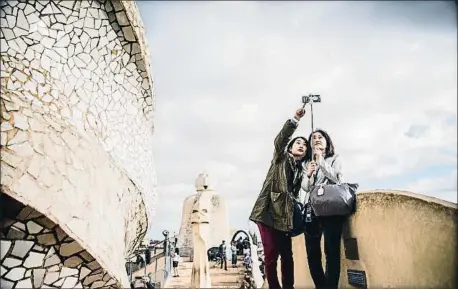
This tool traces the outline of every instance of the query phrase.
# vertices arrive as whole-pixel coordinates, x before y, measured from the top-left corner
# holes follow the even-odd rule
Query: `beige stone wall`
[[[192,234],[191,219],[192,207],[196,194],[189,196],[184,200],[183,205],[181,222],[178,237],[177,246],[180,250],[180,255],[184,257],[192,257],[193,249]]]
[[[148,52],[142,24],[136,4],[129,1],[45,1],[2,1],[0,5],[1,31],[0,36],[1,70],[1,177],[2,191],[26,205],[31,206],[51,220],[95,258],[100,265],[123,286],[129,286],[124,263],[127,256],[131,254],[146,232],[155,209],[156,200],[154,167],[151,147],[153,130],[153,106],[154,98]]]
[[[349,224],[349,233],[345,235],[343,239],[356,238],[359,256],[359,260],[352,260],[346,259],[344,241],[342,243],[342,264],[340,288],[353,288],[348,284],[347,269],[366,271],[368,288],[457,288],[457,241],[456,237],[457,227],[457,205],[433,198],[400,191],[375,191],[358,193],[357,213],[351,217]],[[309,273],[305,250],[304,235],[293,238],[293,249],[295,266],[296,288],[305,288],[314,287]]]
[[[232,237],[230,234],[229,216],[226,203],[224,197],[216,193],[211,197],[213,211],[212,220],[210,224],[210,233],[212,237],[209,243],[209,247],[219,246],[224,239],[228,247],[230,247],[230,242]],[[229,255],[230,253],[229,248],[227,251]]]

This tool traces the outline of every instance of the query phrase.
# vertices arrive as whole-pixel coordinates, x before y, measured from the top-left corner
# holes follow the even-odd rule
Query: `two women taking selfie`
[[[337,288],[340,274],[340,240],[345,217],[337,216],[316,216],[310,204],[310,195],[314,188],[329,183],[338,183],[341,179],[341,163],[334,151],[334,146],[328,134],[322,130],[313,131],[308,139],[300,136],[290,140],[297,127],[300,120],[305,114],[305,109],[299,108],[293,118],[286,122],[274,142],[274,154],[269,171],[250,215],[250,220],[257,223],[260,233],[264,249],[266,279],[271,289],[283,288],[290,289],[294,288],[294,263],[292,253],[293,220],[296,216],[295,205],[299,200],[301,186],[306,193],[304,205],[309,213],[309,218],[304,218],[306,246],[307,255],[310,272],[316,288]],[[326,274],[321,266],[321,253],[320,242],[322,234],[324,235],[326,258]],[[277,259],[281,256],[282,285],[280,285],[277,272]]]

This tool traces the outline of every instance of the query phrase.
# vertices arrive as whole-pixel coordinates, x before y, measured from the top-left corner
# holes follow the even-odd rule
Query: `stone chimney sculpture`
[[[177,247],[180,248],[180,253],[182,257],[189,257],[191,262],[193,259],[193,253],[194,249],[191,217],[195,200],[199,193],[205,192],[205,195],[209,196],[211,204],[208,212],[208,216],[210,221],[210,235],[208,239],[208,248],[216,247],[220,245],[222,240],[226,240],[229,245],[230,239],[230,231],[226,204],[224,198],[214,190],[212,180],[207,173],[200,173],[196,180],[195,185],[196,193],[189,196],[185,199],[183,206],[182,220],[178,237]]]
[[[212,205],[211,200],[211,195],[205,191],[208,187],[206,174],[201,174],[196,181],[196,188],[198,188],[198,192],[193,203],[191,215],[191,220],[193,244],[193,256],[194,254],[191,278],[191,288],[211,288],[211,284],[209,264],[207,252],[209,248],[208,243],[210,236],[210,226],[211,218],[210,214]]]

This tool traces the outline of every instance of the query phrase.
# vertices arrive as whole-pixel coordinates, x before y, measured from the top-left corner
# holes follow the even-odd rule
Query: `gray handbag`
[[[358,184],[343,183],[331,184],[327,184],[328,179],[326,179],[324,183],[314,186],[310,193],[309,202],[313,211],[316,216],[348,216],[356,211],[356,191],[359,186]]]

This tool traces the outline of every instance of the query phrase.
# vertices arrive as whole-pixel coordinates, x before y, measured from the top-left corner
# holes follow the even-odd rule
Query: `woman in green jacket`
[[[275,149],[273,159],[269,170],[261,191],[255,203],[250,216],[250,220],[257,223],[260,233],[264,249],[265,261],[265,273],[270,289],[276,289],[281,288],[278,278],[277,271],[277,261],[279,256],[281,256],[282,285],[284,289],[290,289],[294,288],[294,266],[292,252],[292,243],[290,231],[292,230],[293,210],[293,198],[298,198],[303,172],[302,164],[305,160],[308,143],[307,139],[303,137],[297,137],[290,141],[291,137],[297,128],[299,121],[305,114],[305,110],[301,108],[296,111],[294,118],[288,120],[284,125],[282,129],[275,139],[274,144]]]

